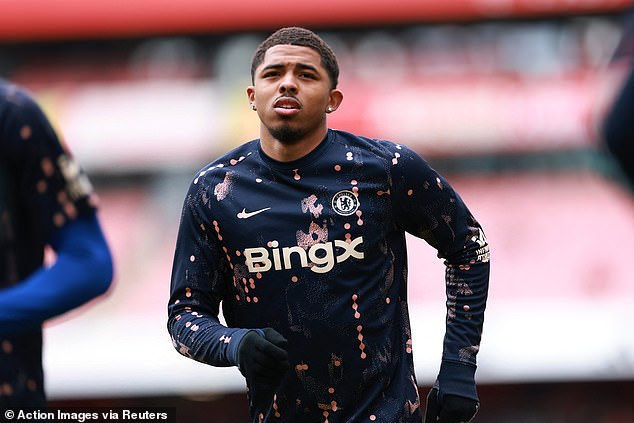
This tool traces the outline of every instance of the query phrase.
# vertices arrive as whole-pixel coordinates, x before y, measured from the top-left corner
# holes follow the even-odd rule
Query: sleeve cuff
[[[450,394],[468,398],[479,401],[476,388],[475,379],[475,375],[476,367],[472,365],[446,361],[442,361],[440,370],[437,382],[439,386],[439,396]]]

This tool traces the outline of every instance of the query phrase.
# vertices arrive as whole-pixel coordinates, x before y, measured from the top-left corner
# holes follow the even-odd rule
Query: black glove
[[[437,388],[432,388],[427,396],[427,400],[425,418],[425,423],[468,423],[474,418],[479,408],[479,402],[472,399],[450,394],[444,395],[441,402],[439,398],[439,392]]]
[[[279,385],[290,365],[288,359],[287,340],[279,333],[270,327],[263,329],[265,337],[261,336],[257,331],[251,331],[246,334],[241,341],[237,351],[239,369],[246,379],[252,404],[255,405],[272,400],[274,391]]]

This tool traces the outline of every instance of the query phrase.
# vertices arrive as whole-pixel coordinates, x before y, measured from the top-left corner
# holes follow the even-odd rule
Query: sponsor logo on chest
[[[299,246],[284,247],[280,248],[278,241],[272,241],[269,249],[262,247],[248,248],[244,249],[245,262],[249,271],[253,273],[264,272],[271,270],[288,270],[298,267],[310,267],[310,270],[316,273],[326,273],[332,270],[335,264],[344,262],[350,258],[363,259],[365,253],[356,250],[363,244],[363,237],[361,236],[348,242],[340,240],[331,241],[323,243],[316,243],[306,250]],[[342,250],[335,256],[335,248]]]

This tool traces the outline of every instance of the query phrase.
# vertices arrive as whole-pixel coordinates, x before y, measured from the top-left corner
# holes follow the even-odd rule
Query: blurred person
[[[24,88],[0,79],[0,411],[27,407],[46,408],[42,359],[42,325],[46,320],[71,310],[102,294],[109,288],[113,274],[111,254],[98,222],[91,183],[62,145],[47,118],[30,94]],[[48,245],[53,249],[54,260],[51,265],[45,264],[45,249]]]
[[[601,131],[604,142],[608,150],[619,165],[623,172],[630,189],[634,191],[634,6],[627,11],[624,26],[624,32],[612,60],[612,66],[621,67],[626,67],[624,83],[617,94],[602,123]]]
[[[620,166],[631,189],[634,190],[634,119],[631,119],[634,115],[634,6],[626,15],[623,34],[612,59],[611,65],[618,69],[625,69],[623,86],[622,84],[602,123],[601,131],[606,147]]]
[[[407,295],[407,269],[406,232],[425,239],[445,259],[447,304],[446,334],[439,375],[427,398],[427,422],[469,422],[479,409],[475,373],[489,280],[489,250],[481,227],[449,183],[407,146],[327,128],[327,116],[341,106],[343,94],[337,87],[339,69],[333,50],[310,30],[295,27],[279,29],[259,45],[251,62],[252,85],[247,88],[248,100],[260,119],[260,138],[246,143],[205,166],[193,179],[184,202],[175,252],[168,309],[168,328],[175,348],[183,355],[213,366],[237,366],[246,379],[252,422],[422,422],[423,415],[413,363]],[[219,319],[221,303],[226,326]],[[398,107],[386,100],[386,107]]]
[[[622,88],[618,94],[603,123],[603,135],[606,146],[621,168],[631,189],[634,190],[634,68],[633,66],[628,75]]]

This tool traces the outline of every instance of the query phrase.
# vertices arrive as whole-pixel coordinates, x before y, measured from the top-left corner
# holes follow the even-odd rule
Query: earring
[[[253,104],[251,104],[251,108],[254,112],[255,111],[257,110],[255,105]]]
[[[333,110],[333,109],[330,105],[327,109],[327,112],[332,112]]]

